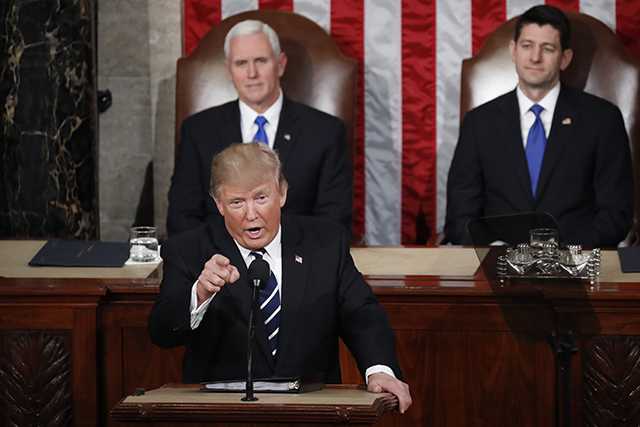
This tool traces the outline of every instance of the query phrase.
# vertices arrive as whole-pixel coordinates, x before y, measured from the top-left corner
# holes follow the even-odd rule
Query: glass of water
[[[158,242],[156,234],[156,228],[152,226],[137,226],[131,228],[130,237],[130,260],[136,262],[152,262],[156,260],[158,256]]]
[[[530,246],[537,249],[541,249],[545,244],[552,244],[556,247],[558,246],[559,242],[557,229],[549,228],[536,228],[530,230]]]

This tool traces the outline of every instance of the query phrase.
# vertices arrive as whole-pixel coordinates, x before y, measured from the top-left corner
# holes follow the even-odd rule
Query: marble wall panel
[[[0,97],[3,107],[0,118],[2,137],[0,141],[0,237],[42,237],[95,238],[98,233],[98,216],[96,178],[96,130],[94,40],[94,17],[95,5],[92,0],[37,0],[27,1],[7,0],[0,2],[0,33],[3,37],[3,47],[0,51]]]

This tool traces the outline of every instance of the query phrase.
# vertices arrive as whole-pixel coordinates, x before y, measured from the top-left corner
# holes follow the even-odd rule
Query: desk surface
[[[156,263],[133,265],[126,265],[120,268],[68,267],[32,267],[27,264],[47,241],[41,240],[36,241],[26,240],[0,240],[0,277],[11,278],[48,278],[59,279],[68,278],[72,279],[81,278],[126,279],[143,279],[148,277],[159,267]]]

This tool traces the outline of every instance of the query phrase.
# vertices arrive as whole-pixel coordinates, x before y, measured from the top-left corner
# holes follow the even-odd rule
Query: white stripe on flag
[[[581,0],[580,5],[580,12],[590,15],[603,22],[607,25],[615,32],[616,26],[616,0]]]
[[[471,55],[472,50],[471,29],[471,0],[438,0],[436,7],[436,115],[437,189],[437,231],[442,232],[444,224],[446,205],[446,187],[447,177],[451,161],[457,142],[460,118],[459,109],[461,61]]]
[[[365,154],[365,242],[371,245],[389,245],[400,243],[401,231],[402,158],[402,80],[401,23],[402,19],[401,2],[382,0],[365,0],[364,10],[365,90],[364,110]]]
[[[506,14],[507,20],[512,18],[512,17],[520,15],[533,6],[546,3],[543,0],[506,0]]]
[[[221,19],[224,19],[228,17],[242,12],[258,9],[258,0],[221,0]]]
[[[325,29],[325,31],[330,32],[331,16],[331,0],[294,0],[293,3],[294,12],[304,16],[313,21]]]

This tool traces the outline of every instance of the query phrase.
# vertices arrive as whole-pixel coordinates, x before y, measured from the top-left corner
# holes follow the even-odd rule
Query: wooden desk
[[[462,275],[456,259],[473,260],[462,248],[400,250],[391,248],[354,249],[354,258],[366,276],[387,313],[396,334],[400,362],[406,380],[410,385],[415,403],[405,415],[392,417],[391,423],[441,426],[496,425],[545,426],[554,424],[556,387],[555,382],[555,358],[547,340],[552,332],[573,333],[579,351],[572,355],[571,414],[575,425],[624,424],[622,419],[629,416],[633,425],[639,424],[640,402],[631,391],[640,386],[640,372],[636,367],[640,357],[640,282],[638,275],[621,275],[615,253],[604,253],[602,279],[595,288],[579,282],[532,282],[498,286],[486,279],[482,271]],[[0,394],[0,420],[16,414],[6,402],[13,401],[32,419],[53,419],[51,413],[72,419],[75,425],[94,425],[97,418],[106,424],[108,411],[139,386],[151,390],[169,382],[180,382],[182,349],[167,351],[151,345],[147,332],[147,317],[159,286],[159,275],[157,271],[147,278],[0,278]],[[24,387],[7,387],[10,377],[20,374],[39,381],[35,392]],[[342,355],[344,383],[362,382],[349,357]],[[0,242],[0,260],[10,250]],[[383,261],[392,260],[387,270],[379,270]],[[420,274],[438,268],[439,276]],[[49,402],[51,410],[44,414],[42,402]],[[409,266],[413,275],[400,274]],[[447,271],[447,262],[455,267]]]
[[[148,392],[143,395],[126,397],[111,410],[111,415],[117,426],[136,425],[173,426],[184,423],[190,425],[198,424],[210,426],[226,426],[232,423],[237,426],[246,425],[275,426],[293,425],[306,426],[311,424],[315,426],[330,425],[372,425],[385,413],[397,408],[397,400],[393,395],[368,393],[364,389],[353,386],[341,385],[332,385],[315,392],[299,394],[265,394],[257,393],[258,402],[241,402],[242,393],[208,393],[199,391],[199,387],[194,385],[184,386],[169,385]]]

